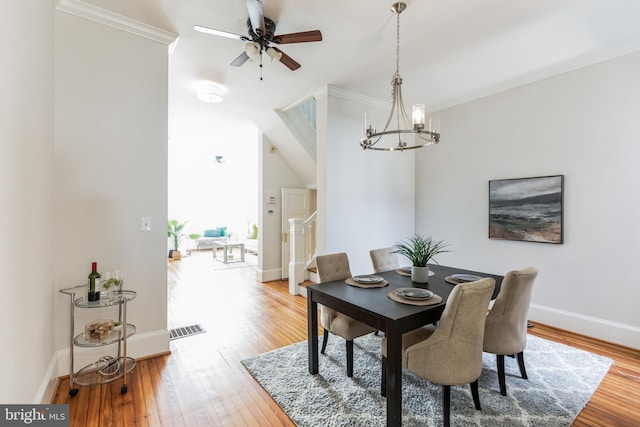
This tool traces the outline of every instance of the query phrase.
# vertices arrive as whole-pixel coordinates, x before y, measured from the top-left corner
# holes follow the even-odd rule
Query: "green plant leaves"
[[[434,241],[431,236],[424,236],[416,233],[409,237],[409,238],[394,245],[395,250],[392,252],[400,254],[408,258],[412,263],[412,265],[419,267],[424,267],[438,254],[451,251],[444,249],[450,245],[444,244],[444,240],[440,241]]]
[[[171,238],[174,246],[174,250],[178,251],[179,241],[186,235],[182,231],[185,226],[188,222],[188,220],[181,224],[176,220],[168,220],[168,237]]]

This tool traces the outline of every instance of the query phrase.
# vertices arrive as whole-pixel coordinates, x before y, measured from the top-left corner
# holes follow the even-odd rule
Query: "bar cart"
[[[127,338],[133,335],[136,331],[135,325],[127,323],[127,303],[137,297],[136,291],[120,290],[109,293],[102,293],[100,300],[96,301],[88,301],[87,295],[88,285],[83,285],[59,290],[59,292],[70,296],[70,358],[69,381],[70,388],[69,395],[74,396],[78,394],[79,390],[75,385],[84,386],[93,386],[105,384],[122,379],[121,393],[124,394],[128,391],[127,378],[135,367],[136,363],[135,359],[127,356]],[[118,326],[104,331],[105,335],[101,335],[97,338],[85,330],[74,337],[75,308],[86,309],[104,308],[106,307],[118,307]],[[98,347],[110,345],[117,343],[117,356],[106,356],[82,368],[76,372],[74,365],[74,353],[75,347]],[[76,292],[84,295],[76,298]]]

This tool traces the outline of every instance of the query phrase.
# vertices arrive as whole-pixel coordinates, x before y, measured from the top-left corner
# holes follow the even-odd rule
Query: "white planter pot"
[[[412,266],[411,269],[411,278],[413,282],[418,283],[428,283],[429,277],[429,267],[422,267]]]

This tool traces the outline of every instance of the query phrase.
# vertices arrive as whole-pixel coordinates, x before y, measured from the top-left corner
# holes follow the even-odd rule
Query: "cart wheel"
[[[127,393],[128,388],[127,385],[123,385],[121,388],[121,394],[123,394]]]
[[[72,397],[77,395],[79,391],[79,389],[75,388],[77,389],[72,389],[69,391],[69,395],[72,396]]]

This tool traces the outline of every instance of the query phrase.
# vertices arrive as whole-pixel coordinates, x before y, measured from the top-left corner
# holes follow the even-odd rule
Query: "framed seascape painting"
[[[563,243],[563,175],[552,176],[495,180],[489,181],[489,239],[495,239],[550,243],[559,244]]]

